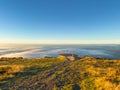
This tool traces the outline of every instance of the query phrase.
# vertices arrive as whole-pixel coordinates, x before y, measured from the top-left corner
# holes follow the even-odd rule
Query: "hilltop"
[[[120,60],[116,60],[98,59],[92,57],[86,56],[88,57],[79,58],[73,61],[70,61],[63,58],[62,59],[58,58],[12,58],[0,59],[0,89],[3,90],[48,90],[120,90]]]

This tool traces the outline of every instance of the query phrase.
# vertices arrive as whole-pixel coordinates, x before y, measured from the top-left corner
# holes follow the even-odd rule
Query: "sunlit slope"
[[[0,62],[0,87],[1,89],[20,90],[81,90],[120,90],[120,60],[104,60],[100,59],[98,60],[94,58],[90,57],[84,57],[77,60],[71,62],[64,59],[52,58],[43,58],[25,59],[19,58],[9,59],[11,58],[5,59],[1,59]]]

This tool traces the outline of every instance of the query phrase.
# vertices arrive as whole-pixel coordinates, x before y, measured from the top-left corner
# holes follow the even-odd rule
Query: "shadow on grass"
[[[72,90],[80,90],[80,86],[78,84],[74,84],[72,88]]]
[[[0,90],[2,89],[3,90],[8,90],[10,85],[16,81],[17,80],[21,80],[19,79],[24,80],[24,78],[32,77],[32,76],[36,75],[42,71],[44,71],[40,68],[34,67],[28,67],[30,68],[26,68],[22,71],[24,72],[18,72],[14,74],[13,73],[14,77],[8,78],[6,78],[0,81]]]
[[[23,76],[21,77],[26,76],[31,76],[36,75],[42,71],[42,69],[40,68],[32,67],[28,67],[30,68],[25,68],[23,72],[19,72],[14,74],[15,76],[19,77]]]

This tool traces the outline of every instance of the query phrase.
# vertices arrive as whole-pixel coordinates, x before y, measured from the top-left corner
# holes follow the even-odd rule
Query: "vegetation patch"
[[[120,60],[109,60],[97,59],[90,57],[87,56],[80,59],[78,59],[74,61],[69,61],[64,58],[30,58],[15,58],[13,59],[9,58],[0,60],[0,89],[7,90],[33,90],[120,90]]]

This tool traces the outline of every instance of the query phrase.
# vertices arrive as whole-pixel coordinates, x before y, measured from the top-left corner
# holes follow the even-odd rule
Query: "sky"
[[[1,44],[6,43],[19,43],[44,44],[95,44],[120,44],[120,0],[0,0],[0,42]]]

